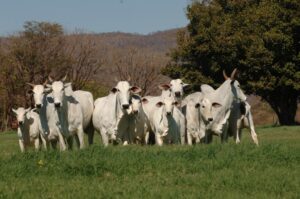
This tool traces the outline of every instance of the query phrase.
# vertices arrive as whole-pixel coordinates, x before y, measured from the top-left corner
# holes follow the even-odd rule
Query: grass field
[[[214,143],[210,145],[186,146],[166,146],[162,147],[150,146],[146,147],[136,146],[113,146],[105,148],[98,143],[93,146],[81,151],[77,150],[64,152],[50,151],[19,153],[16,133],[0,133],[0,198],[300,198],[300,126],[296,127],[257,128],[260,144],[257,148],[251,141],[246,130],[241,145],[235,145],[232,141],[221,145],[219,139],[215,139]]]

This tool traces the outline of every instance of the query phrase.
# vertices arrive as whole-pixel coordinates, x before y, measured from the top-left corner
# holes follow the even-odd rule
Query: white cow
[[[171,80],[169,84],[162,84],[158,86],[159,88],[162,92],[160,96],[145,96],[144,98],[148,100],[148,103],[143,105],[144,110],[146,114],[149,119],[153,118],[154,111],[156,110],[156,104],[164,99],[164,98],[169,97],[174,97],[177,102],[177,106],[181,112],[181,103],[184,92],[184,88],[189,85],[184,83],[183,83],[181,79],[173,79],[175,80]],[[181,136],[180,134],[181,139],[181,143],[184,144],[185,142],[185,134],[184,132]],[[150,135],[154,132],[153,129],[150,129]]]
[[[242,128],[248,127],[250,131],[253,142],[257,145],[258,145],[258,141],[251,112],[251,107],[248,102],[239,100],[237,100],[237,98],[233,100],[230,115],[229,117],[228,132],[225,138],[223,139],[227,140],[228,136],[233,136],[237,144],[238,143],[240,142],[241,132]],[[206,93],[210,93],[215,91],[211,86],[207,85],[201,85],[201,90]],[[229,80],[231,78],[227,77],[227,76],[225,72],[223,73],[225,80]],[[244,93],[243,92],[242,89],[240,92]]]
[[[185,115],[186,119],[186,127],[187,143],[192,146],[193,140],[195,143],[199,143],[201,139],[205,137],[205,133],[207,125],[211,122],[213,121],[212,109],[220,107],[221,105],[215,102],[213,103],[208,99],[204,97],[204,95],[200,92],[196,92],[189,95],[183,100],[182,105],[183,114]]]
[[[155,138],[156,142],[157,145],[162,146],[164,142],[165,143],[180,143],[181,141],[181,134],[185,134],[185,118],[181,111],[176,107],[178,103],[175,101],[174,97],[166,97],[156,104],[157,108],[156,108],[152,117],[150,121],[151,127],[153,130],[155,134]]]
[[[149,101],[145,98],[142,99],[139,95],[132,95],[130,102],[131,113],[129,115],[129,137],[131,142],[138,144],[148,144],[149,137],[149,133],[150,125],[149,120],[143,109],[143,104],[149,103],[147,102]]]
[[[63,136],[61,132],[62,131],[61,124],[60,125],[58,114],[54,106],[54,102],[52,97],[51,94],[46,94],[50,92],[50,89],[46,88],[45,87],[46,83],[39,85],[28,83],[26,83],[32,87],[32,91],[35,103],[35,106],[39,114],[42,130],[42,135],[46,140],[50,142],[53,148],[56,148],[56,145],[58,141],[60,145],[60,150],[64,151],[65,149],[66,151],[66,145]]]
[[[229,79],[224,72],[224,76],[226,76],[226,79],[220,87],[212,92],[208,91],[207,87],[210,87],[207,85],[202,85],[201,90],[205,97],[214,102],[217,102],[223,106],[218,109],[213,109],[213,121],[208,125],[208,129],[206,137],[206,142],[208,143],[212,141],[212,134],[222,135],[222,142],[227,138],[228,123],[230,115],[232,108],[233,101],[236,99],[242,101],[242,102],[246,101],[246,96],[241,89],[238,81],[234,79],[235,74],[236,72],[236,68],[232,73]]]
[[[242,129],[247,127],[249,128],[252,139],[255,144],[258,145],[258,141],[257,134],[256,134],[253,120],[251,112],[251,107],[248,102],[243,102],[233,101],[233,106],[229,120],[229,122],[228,135],[234,137],[236,143],[240,143]]]
[[[19,126],[17,132],[18,134],[19,144],[21,152],[23,152],[33,143],[36,150],[40,150],[40,141],[41,139],[46,150],[47,148],[46,141],[42,135],[41,136],[42,127],[41,129],[41,124],[39,119],[39,115],[32,110],[30,110],[30,108],[26,109],[22,107],[17,108],[19,109],[12,109],[12,110],[16,115]]]
[[[58,114],[63,136],[67,139],[70,149],[72,145],[73,138],[74,136],[78,146],[81,149],[85,147],[84,139],[83,122],[83,114],[81,106],[78,100],[74,97],[73,91],[71,87],[71,83],[64,83],[66,76],[60,81],[53,81],[51,85],[47,84],[47,88],[51,88],[55,107]]]
[[[128,115],[130,111],[130,106],[129,101],[132,95],[141,92],[140,88],[136,86],[130,86],[129,82],[125,81],[121,81],[117,83],[116,87],[112,88],[109,95],[105,97],[100,98],[95,101],[95,106],[92,119],[93,120],[93,124],[96,130],[101,133],[102,142],[106,147],[111,141],[115,141],[120,138],[124,143],[128,142],[126,136],[129,130]]]
[[[94,108],[94,101],[93,96],[90,92],[81,90],[77,90],[73,92],[72,87],[70,86],[65,88],[65,92],[69,94],[67,95],[72,95],[75,99],[75,100],[79,102],[81,108],[83,119],[83,127],[84,131],[88,136],[88,140],[89,144],[92,144],[93,142],[94,132],[94,128],[92,122],[92,116]]]
[[[181,107],[181,104],[184,93],[184,88],[190,84],[182,83],[184,82],[180,79],[173,79],[175,80],[171,80],[169,86],[170,84],[170,90],[172,95],[178,103],[179,107]]]

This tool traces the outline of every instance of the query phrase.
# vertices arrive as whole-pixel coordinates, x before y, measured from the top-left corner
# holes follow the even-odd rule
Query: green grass
[[[248,133],[244,132],[244,136],[240,145],[236,145],[231,141],[226,144],[220,144],[219,139],[215,139],[214,143],[210,145],[186,146],[143,147],[139,146],[112,146],[105,148],[97,143],[93,146],[81,151],[77,150],[64,152],[50,151],[35,152],[33,151],[23,154],[19,152],[16,133],[6,133],[0,134],[0,198],[300,198],[300,127],[283,127],[271,128],[257,128],[260,146],[256,147],[250,140]],[[97,135],[95,139],[100,139]]]

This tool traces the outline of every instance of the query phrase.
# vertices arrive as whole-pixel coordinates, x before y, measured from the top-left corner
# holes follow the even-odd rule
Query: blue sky
[[[0,36],[5,36],[21,30],[24,22],[33,20],[38,21],[47,21],[60,23],[69,32],[78,29],[88,32],[92,32],[97,33],[118,31],[145,34],[161,30],[186,26],[188,22],[185,15],[185,8],[191,0],[0,0]]]

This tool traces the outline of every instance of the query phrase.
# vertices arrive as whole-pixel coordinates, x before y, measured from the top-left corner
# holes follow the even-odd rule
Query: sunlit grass
[[[86,149],[63,152],[54,151],[30,152],[23,154],[19,152],[16,133],[5,133],[0,135],[0,197],[19,198],[129,198],[241,198],[299,198],[300,154],[300,127],[281,127],[273,128],[257,128],[260,146],[256,147],[251,141],[246,130],[241,145],[235,145],[232,140],[226,144],[221,144],[219,139],[215,138],[214,143],[210,145],[186,146],[166,146],[162,147],[150,146],[145,147],[137,146],[112,146],[105,148],[99,144],[99,136],[95,135],[96,144]]]

